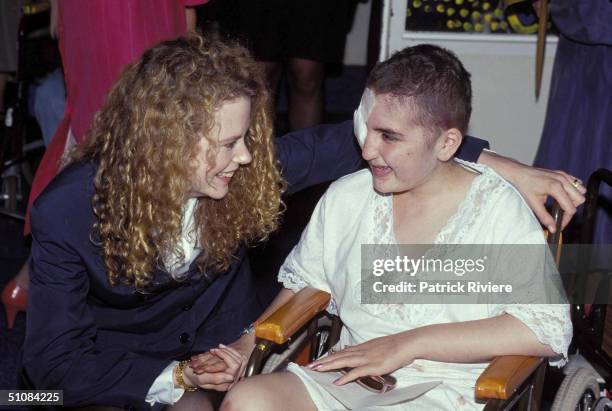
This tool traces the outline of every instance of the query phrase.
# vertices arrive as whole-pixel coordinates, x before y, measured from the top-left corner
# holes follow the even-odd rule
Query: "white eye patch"
[[[375,100],[375,94],[371,89],[367,88],[363,92],[359,107],[355,110],[353,119],[354,127],[354,133],[358,141],[359,145],[363,148],[367,134],[367,120],[372,110]]]

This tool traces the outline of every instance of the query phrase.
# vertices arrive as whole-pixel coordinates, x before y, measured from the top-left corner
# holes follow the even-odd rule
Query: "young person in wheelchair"
[[[279,279],[285,287],[271,306],[278,307],[303,287],[311,287],[331,293],[333,307],[345,325],[334,353],[309,364],[306,368],[322,372],[348,367],[353,369],[333,383],[343,385],[363,376],[393,373],[399,387],[441,379],[441,384],[412,401],[388,406],[388,409],[478,409],[474,396],[475,380],[493,357],[504,355],[529,355],[550,357],[551,363],[562,364],[566,359],[572,332],[568,304],[361,304],[361,244],[541,244],[546,244],[540,224],[516,189],[488,166],[455,160],[454,155],[462,141],[471,113],[471,77],[453,53],[435,46],[420,45],[399,52],[375,68],[369,78],[355,126],[369,168],[347,176],[334,183],[319,202],[301,239],[280,269]],[[238,383],[227,395],[221,408],[225,410],[285,410],[290,402],[292,410],[347,409],[344,405],[312,379],[310,373],[295,364],[290,364],[287,372],[252,377]],[[196,370],[206,370],[205,365],[196,365]],[[362,117],[365,124],[357,124]]]

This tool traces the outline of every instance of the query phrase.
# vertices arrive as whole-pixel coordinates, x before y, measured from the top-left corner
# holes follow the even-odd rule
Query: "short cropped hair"
[[[414,118],[410,120],[427,129],[442,131],[457,127],[464,134],[467,130],[471,113],[471,100],[472,96],[470,75],[456,56],[450,51],[434,45],[423,44],[403,49],[395,53],[387,60],[376,65],[369,77],[367,85],[375,94],[386,94],[412,105],[415,110]]]

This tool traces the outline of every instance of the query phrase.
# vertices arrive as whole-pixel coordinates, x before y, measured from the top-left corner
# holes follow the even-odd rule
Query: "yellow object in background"
[[[509,21],[510,26],[514,32],[524,34],[529,34],[536,33],[538,29],[538,23],[536,22],[530,25],[525,25],[521,22],[516,14],[509,14],[507,17],[508,23]]]
[[[430,13],[432,10],[432,8],[430,4],[426,4],[424,7],[424,12],[426,13]]]
[[[463,30],[466,31],[471,31],[472,29],[472,24],[468,22],[464,22],[462,26]]]
[[[464,2],[464,0],[455,0],[455,4],[458,5],[462,5]]]
[[[452,20],[447,20],[446,25],[447,28],[452,30],[453,28],[454,30],[454,24]]]
[[[484,28],[484,26],[480,23],[476,23],[474,26],[474,30],[477,32],[482,32]]]
[[[488,2],[484,2],[482,6],[482,9],[485,11],[489,10],[491,8],[491,4]]]
[[[454,15],[455,13],[455,9],[451,7],[449,7],[448,9],[447,7],[446,13],[449,17]]]
[[[499,23],[496,21],[492,21],[490,24],[491,31],[497,31],[499,27]]]
[[[500,18],[502,18],[504,14],[503,10],[499,8],[496,8],[493,13],[495,17]]]
[[[469,10],[464,8],[462,8],[459,13],[461,17],[465,17],[464,18],[468,16],[469,14]]]
[[[480,12],[476,11],[473,11],[471,15],[472,19],[475,20],[480,20],[482,16]]]
[[[488,13],[484,15],[484,21],[488,24],[489,24],[493,21],[493,17],[492,14]]]
[[[422,3],[421,0],[413,0],[412,4],[414,8],[418,8],[420,7]]]
[[[442,4],[440,3],[436,5],[436,11],[440,13],[444,13],[445,11],[445,6]]]

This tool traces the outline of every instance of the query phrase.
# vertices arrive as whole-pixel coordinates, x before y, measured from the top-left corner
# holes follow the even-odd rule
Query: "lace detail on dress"
[[[367,243],[374,244],[382,246],[376,254],[388,257],[397,254],[395,237],[393,227],[393,199],[392,195],[382,195],[375,192],[373,200],[373,213],[372,217],[374,222],[372,229],[369,234],[367,239]],[[443,308],[439,305],[427,304],[390,304],[376,304],[358,305],[364,310],[382,318],[387,318],[409,324],[413,327],[418,327],[435,318],[443,312]],[[361,283],[360,281],[352,287],[353,290],[352,297],[356,302],[360,303],[361,299]]]
[[[532,305],[514,305],[500,306],[493,315],[498,315],[504,313],[510,314],[524,323],[536,336],[541,343],[549,346],[554,352],[559,354],[559,357],[554,357],[549,360],[550,364],[560,367],[567,363],[568,354],[567,351],[573,335],[571,322],[570,319],[569,306],[565,305],[551,305],[536,304]]]
[[[495,174],[491,169],[477,164],[467,163],[460,160],[455,160],[466,167],[472,169],[481,173],[473,181],[471,186],[466,196],[460,204],[456,212],[448,221],[435,238],[434,244],[461,244],[466,234],[471,230],[475,223],[481,216],[483,210],[486,210],[489,203],[492,199],[497,198],[498,193],[504,191],[507,187],[508,183]]]
[[[394,244],[395,242],[393,231],[392,195],[382,195],[375,192],[373,202],[373,215],[374,223],[368,239],[369,244]]]
[[[305,288],[310,286],[301,276],[295,273],[288,270],[283,270],[282,267],[278,275],[278,281],[282,283],[284,288],[288,289],[296,293]],[[335,300],[332,295],[332,297],[329,304],[326,310],[333,315],[338,315],[337,304]]]
[[[465,197],[454,214],[436,236],[434,244],[439,245],[462,244],[465,237],[483,215],[491,201],[497,198],[499,193],[507,189],[508,183],[497,175],[493,170],[481,165],[456,160],[465,167],[480,173],[474,179]],[[436,318],[444,312],[444,308],[440,305],[434,304],[369,304],[361,305],[363,309],[379,316],[388,316],[402,322],[406,321],[415,327],[435,322]],[[376,192],[373,207],[373,219],[374,223],[368,239],[369,244],[393,245],[397,244],[393,228],[393,204],[391,195],[381,195]],[[439,253],[449,252],[448,247],[434,247],[427,252],[428,258],[433,258]],[[353,297],[356,301],[360,302],[360,293],[355,292]],[[383,253],[391,255],[391,248],[388,252],[383,249]],[[361,290],[356,285],[355,290]]]
[[[290,289],[292,291],[296,293],[309,285],[304,281],[302,277],[295,273],[290,271],[281,269],[278,275],[278,281],[282,283],[284,288]]]

